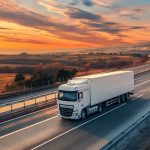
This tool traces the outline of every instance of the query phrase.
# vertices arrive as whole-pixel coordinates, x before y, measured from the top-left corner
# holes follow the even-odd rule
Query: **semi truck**
[[[76,77],[70,80],[65,84],[60,85],[58,89],[58,97],[57,101],[58,111],[58,116],[62,118],[69,119],[83,119],[87,117],[87,116],[96,112],[100,112],[106,107],[111,105],[115,103],[120,103],[127,100],[134,91],[134,72],[132,71],[116,71],[114,72],[106,73],[89,75],[80,77]]]

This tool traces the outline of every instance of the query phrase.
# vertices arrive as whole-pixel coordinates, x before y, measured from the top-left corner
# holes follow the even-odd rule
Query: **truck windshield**
[[[77,101],[77,96],[78,98],[77,93],[79,92],[75,91],[59,91],[58,94],[58,98],[59,100],[68,101]]]

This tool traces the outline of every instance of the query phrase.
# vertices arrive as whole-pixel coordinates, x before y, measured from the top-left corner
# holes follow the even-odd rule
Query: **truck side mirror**
[[[81,93],[78,93],[78,99],[82,99],[83,97],[83,92],[79,92]]]

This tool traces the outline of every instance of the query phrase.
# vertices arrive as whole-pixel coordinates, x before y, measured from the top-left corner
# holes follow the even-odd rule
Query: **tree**
[[[20,83],[25,81],[25,76],[23,74],[19,73],[20,74],[16,74],[14,81],[16,83]]]
[[[71,71],[63,69],[62,69],[58,71],[57,76],[57,81],[62,81],[60,82],[67,81],[69,79],[70,79],[75,76],[76,72],[77,74],[77,70],[75,70],[75,69]]]

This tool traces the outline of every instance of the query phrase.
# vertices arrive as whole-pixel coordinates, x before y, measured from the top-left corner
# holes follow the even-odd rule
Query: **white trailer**
[[[132,94],[134,90],[134,72],[132,71],[118,71],[114,72],[101,74],[96,74],[80,77],[73,78],[72,80],[69,80],[67,84],[64,84],[59,87],[57,105],[58,103],[58,115],[63,118],[72,119],[77,119],[84,118],[88,115],[98,111],[102,111],[102,109],[106,106],[108,106],[115,103],[119,103],[129,98],[130,94]]]

